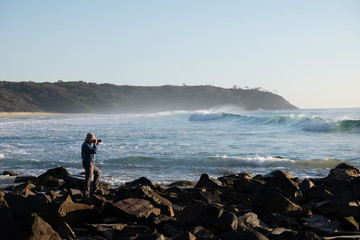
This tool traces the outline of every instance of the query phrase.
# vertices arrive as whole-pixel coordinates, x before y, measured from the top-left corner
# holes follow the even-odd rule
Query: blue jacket
[[[97,150],[97,146],[96,145],[92,145],[85,141],[82,145],[81,150],[82,161],[87,163],[96,161],[95,160],[95,155]]]

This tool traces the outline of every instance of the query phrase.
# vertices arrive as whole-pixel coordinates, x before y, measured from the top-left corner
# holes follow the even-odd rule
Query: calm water
[[[202,173],[208,173],[214,177],[230,172],[248,171],[254,174],[264,174],[276,169],[284,169],[302,178],[323,176],[328,173],[329,169],[341,162],[348,162],[360,168],[360,109],[338,109],[240,112],[223,108],[215,111],[181,112],[171,112],[155,114],[72,116],[17,118],[0,118],[0,173],[5,170],[11,170],[28,175],[38,175],[50,168],[64,166],[71,174],[79,175],[82,170],[80,152],[80,147],[87,132],[92,132],[102,140],[96,159],[96,163],[102,172],[101,179],[117,186],[125,182],[144,176],[155,182],[164,184],[176,180],[184,179],[197,181]],[[9,179],[0,175],[0,183]]]

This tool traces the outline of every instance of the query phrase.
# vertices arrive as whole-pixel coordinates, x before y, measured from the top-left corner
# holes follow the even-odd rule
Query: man
[[[85,141],[82,145],[81,150],[82,161],[83,167],[85,170],[85,182],[83,190],[83,193],[84,199],[88,199],[90,196],[94,194],[97,189],[99,182],[100,172],[98,168],[94,165],[95,157],[98,148],[99,142],[93,133],[88,133],[85,139]],[[90,184],[91,186],[91,191],[90,188]],[[92,182],[92,178],[94,178],[93,180]]]

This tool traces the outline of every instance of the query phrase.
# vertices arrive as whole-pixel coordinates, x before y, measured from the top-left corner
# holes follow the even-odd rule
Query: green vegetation
[[[211,86],[174,86],[168,85],[156,87],[124,86],[105,84],[86,83],[81,81],[77,82],[65,82],[59,81],[55,83],[15,82],[0,81],[0,111],[7,112],[34,112],[38,111],[62,113],[119,113],[152,112],[179,110],[191,110],[208,109],[215,106],[228,105],[235,105],[245,110],[266,109],[292,109],[296,108],[279,95],[262,90],[260,88],[252,89],[243,89],[236,87],[231,89],[227,89]]]

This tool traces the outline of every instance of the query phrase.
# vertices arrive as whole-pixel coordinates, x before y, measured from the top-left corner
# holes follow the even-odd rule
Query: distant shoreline
[[[72,113],[74,114],[68,113],[58,113],[40,112],[0,112],[0,118],[13,118],[32,117],[36,117],[55,116],[66,116],[83,115],[87,115],[89,114],[81,113]]]

